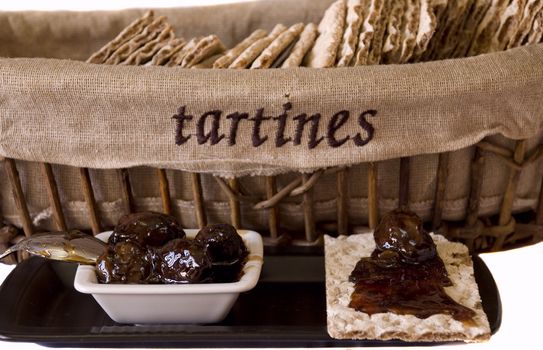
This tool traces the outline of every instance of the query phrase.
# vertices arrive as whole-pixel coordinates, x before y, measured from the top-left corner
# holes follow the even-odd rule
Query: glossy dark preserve
[[[235,228],[227,224],[220,224],[210,225],[200,230],[194,240],[188,239],[174,217],[154,212],[144,212],[127,215],[122,218],[110,237],[107,251],[98,258],[96,265],[96,272],[98,279],[101,283],[166,283],[170,284],[199,283],[221,283],[237,281],[240,277],[247,255],[247,250],[241,238]]]
[[[421,220],[414,213],[404,210],[396,210],[384,216],[375,231],[374,235],[377,246],[371,257],[363,258],[359,261],[348,279],[355,284],[355,289],[351,296],[351,301],[349,306],[359,311],[369,314],[392,312],[398,314],[411,314],[423,319],[435,314],[448,314],[457,320],[469,323],[475,315],[474,311],[457,303],[447,295],[443,287],[452,286],[443,262],[437,254],[435,245],[429,234],[423,229]]]
[[[167,242],[173,239],[185,237],[185,233],[173,216],[155,212],[148,211],[128,214],[121,217],[113,232],[109,238],[108,243],[114,245],[119,242],[129,241],[136,242],[143,247],[151,246],[152,247],[159,247],[163,245]]]
[[[212,263],[212,272],[214,281],[219,282],[226,282],[238,279],[243,266],[244,261],[247,256],[247,250],[241,238],[233,226],[226,224],[213,224],[201,229],[195,237],[195,241],[202,245],[211,259]]]

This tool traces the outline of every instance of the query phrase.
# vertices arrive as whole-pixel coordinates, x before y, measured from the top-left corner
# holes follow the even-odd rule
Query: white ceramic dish
[[[75,289],[83,293],[91,294],[108,315],[116,322],[123,323],[209,323],[218,322],[225,318],[240,293],[250,290],[257,284],[260,274],[263,261],[263,245],[261,236],[254,231],[238,230],[249,252],[248,259],[243,269],[243,277],[236,283],[183,284],[98,284],[94,266],[80,265],[77,269],[74,281]],[[199,230],[186,229],[187,238],[193,238]],[[107,241],[111,231],[96,235],[103,241]]]

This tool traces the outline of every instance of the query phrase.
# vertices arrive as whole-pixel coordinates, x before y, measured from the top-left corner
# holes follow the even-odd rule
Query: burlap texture
[[[182,170],[241,177],[241,184],[256,200],[264,197],[264,178],[244,176],[279,174],[279,188],[293,178],[292,171],[307,171],[335,166],[349,166],[349,214],[352,222],[363,224],[367,221],[366,166],[360,163],[379,160],[379,208],[384,212],[397,206],[399,156],[413,156],[410,195],[411,207],[428,219],[432,212],[438,152],[452,151],[444,214],[445,219],[464,218],[469,190],[469,166],[475,143],[487,136],[511,149],[514,139],[531,138],[530,150],[540,141],[543,121],[543,44],[470,58],[418,64],[329,69],[279,69],[256,71],[202,70],[156,67],[101,66],[72,61],[85,59],[143,11],[133,10],[117,12],[66,13],[0,13],[0,56],[13,57],[0,59],[0,155],[26,161],[18,163],[31,215],[39,228],[52,228],[51,212],[37,161],[53,162],[69,226],[90,227],[76,170],[65,165],[94,168],[91,173],[101,217],[106,225],[112,225],[123,212],[116,171],[103,169],[129,168],[138,209],[161,210],[156,172],[146,166],[168,168],[174,208],[186,227],[195,227],[190,178]],[[216,33],[229,46],[258,28],[270,29],[277,23],[317,22],[329,1],[303,1],[293,2],[275,1],[193,9],[159,10],[157,14],[166,14],[179,36],[188,37]],[[307,125],[299,146],[289,142],[279,147],[275,141],[279,122],[272,120],[262,121],[261,136],[269,139],[257,147],[253,145],[254,122],[244,120],[240,122],[235,145],[229,145],[231,121],[226,116],[237,111],[254,117],[258,108],[264,108],[264,116],[279,117],[286,102],[293,104],[286,120],[284,137],[294,137],[296,124],[294,117],[302,113],[322,115],[317,137],[326,136],[326,127],[335,113],[346,110],[350,113],[349,120],[333,135],[336,139],[351,136],[344,145],[333,147],[329,136],[314,148],[308,147],[309,134]],[[486,215],[497,212],[506,184],[509,170],[497,158],[489,157],[486,164],[481,209]],[[514,206],[516,211],[535,207],[543,170],[541,161],[523,170]],[[322,178],[314,190],[316,216],[320,221],[335,220],[336,214],[334,174]],[[228,221],[228,202],[210,175],[203,176],[204,198],[210,221]],[[196,123],[202,114],[213,110],[222,110],[219,133],[227,136],[214,145],[197,143]],[[280,205],[282,226],[294,229],[304,227],[299,198],[292,198]],[[191,139],[181,145],[175,145],[176,125],[172,118],[180,106],[186,106],[186,113],[195,117],[182,132]],[[358,123],[359,114],[368,110],[377,110],[377,116],[366,118],[374,128],[374,138],[362,147],[353,142],[354,135],[368,136]],[[256,211],[247,203],[242,205],[244,227],[263,228],[267,223],[266,211]],[[2,181],[0,186],[3,217],[13,222],[18,221],[8,182]],[[210,131],[209,119],[205,131]]]

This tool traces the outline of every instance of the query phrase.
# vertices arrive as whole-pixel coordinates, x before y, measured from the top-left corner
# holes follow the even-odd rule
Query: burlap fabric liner
[[[512,147],[512,139],[531,138],[529,149],[540,141],[543,119],[543,44],[465,59],[420,64],[319,70],[306,69],[255,71],[184,70],[175,68],[101,66],[66,60],[13,58],[0,60],[0,155],[17,159],[105,169],[129,167],[138,209],[161,209],[155,172],[142,166],[153,166],[231,176],[279,174],[279,188],[293,178],[290,172],[342,165],[349,166],[350,217],[353,222],[363,224],[367,219],[366,167],[359,163],[384,159],[379,171],[380,209],[386,212],[397,204],[398,157],[414,155],[410,193],[411,206],[427,218],[431,213],[438,152],[453,151],[444,210],[445,219],[459,219],[465,215],[469,185],[469,164],[475,143],[491,134],[496,142]],[[140,12],[129,11],[116,13],[60,14],[25,13],[0,15],[0,38],[9,38],[0,50],[1,56],[62,57],[82,60]],[[167,13],[178,34],[187,37],[215,32],[227,43],[236,41],[257,27],[269,29],[277,22],[288,24],[303,20],[317,21],[328,0],[312,6],[304,1],[289,3],[300,11],[285,11],[266,2],[239,5],[219,11],[214,8],[174,10]],[[240,121],[235,145],[228,145],[231,122],[226,116],[236,111],[254,117],[258,108],[264,108],[264,116],[279,116],[286,102],[293,104],[286,120],[284,137],[295,136],[295,117],[301,113],[322,114],[317,137],[326,136],[326,128],[335,113],[345,110],[350,112],[348,121],[333,134],[334,139],[351,138],[340,147],[332,147],[330,136],[313,148],[308,147],[309,123],[298,146],[289,141],[279,148],[275,143],[278,121],[262,121],[260,135],[269,139],[257,147],[253,146],[254,121]],[[52,228],[51,213],[37,163],[19,162],[24,191],[35,223],[41,228]],[[64,166],[54,166],[69,226],[90,227],[75,169]],[[112,225],[122,213],[116,172],[109,170],[93,170],[91,174],[104,224]],[[489,157],[486,165],[481,210],[488,214],[497,212],[508,176],[508,168],[495,158]],[[192,205],[189,179],[185,173],[169,171],[174,209],[187,227],[196,226]],[[543,169],[540,161],[523,170],[514,209],[521,210],[535,206]],[[335,188],[333,175],[327,175],[315,188],[315,213],[318,220],[333,220],[335,216]],[[210,221],[228,221],[228,204],[212,178],[203,176],[204,194]],[[196,123],[202,114],[212,110],[221,110],[219,133],[227,136],[216,144],[197,144]],[[295,230],[304,226],[298,198],[292,198],[280,206],[282,225]],[[186,113],[195,117],[185,125],[183,136],[192,135],[187,142],[179,146],[175,144],[175,122],[172,118],[180,106],[186,106]],[[242,205],[244,227],[259,228],[267,226],[266,211],[252,211],[249,203]],[[361,147],[351,139],[357,134],[367,139],[367,132],[360,127],[358,117],[366,110],[377,110],[377,116],[366,118],[374,128],[374,138]],[[19,223],[8,184],[1,181],[2,213],[7,220]],[[244,177],[241,181],[244,188],[256,197],[264,198],[264,180],[259,177]],[[218,20],[199,23],[194,19],[204,15]],[[52,37],[44,37],[36,28],[43,30]],[[209,132],[212,124],[207,120],[205,131]],[[239,10],[249,17],[240,20]],[[13,45],[20,38],[22,45]]]

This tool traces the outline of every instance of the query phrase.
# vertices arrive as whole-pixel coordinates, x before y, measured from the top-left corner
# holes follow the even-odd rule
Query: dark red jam
[[[368,314],[385,313],[390,312],[403,315],[409,314],[421,318],[426,318],[435,314],[447,314],[460,321],[470,323],[475,315],[474,311],[457,303],[446,294],[444,287],[452,285],[442,260],[437,254],[435,245],[429,234],[423,229],[421,219],[414,213],[404,210],[396,210],[384,216],[374,233],[377,246],[371,257],[363,258],[359,261],[348,279],[355,284],[355,289],[351,296],[350,307]]]

